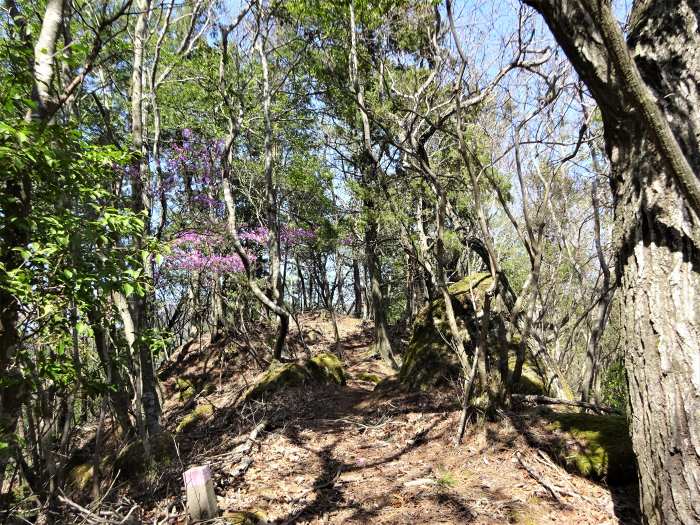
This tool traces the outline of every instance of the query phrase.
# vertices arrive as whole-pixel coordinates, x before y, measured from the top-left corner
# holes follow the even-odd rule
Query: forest
[[[4,0],[0,8],[0,524],[322,524],[700,524],[700,4],[695,0]]]

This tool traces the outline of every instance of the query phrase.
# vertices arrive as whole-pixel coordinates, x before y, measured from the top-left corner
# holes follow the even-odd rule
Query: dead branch
[[[512,394],[513,399],[521,402],[528,403],[551,405],[560,405],[585,408],[593,411],[599,414],[614,414],[621,415],[620,411],[611,407],[603,405],[598,405],[591,403],[580,401],[567,400],[540,395],[534,395]]]
[[[234,452],[241,454],[242,457],[239,463],[231,472],[231,477],[235,479],[238,477],[243,476],[252,463],[253,459],[250,452],[254,444],[257,443],[257,435],[265,429],[268,423],[268,419],[263,419],[259,424],[255,426],[244,443],[236,448]]]

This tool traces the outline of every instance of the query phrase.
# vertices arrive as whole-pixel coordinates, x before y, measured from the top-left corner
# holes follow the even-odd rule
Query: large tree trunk
[[[631,435],[639,466],[641,507],[646,524],[687,524],[700,522],[700,276],[700,231],[692,187],[700,170],[700,35],[698,28],[700,5],[692,1],[636,2],[632,12],[627,43],[635,61],[626,61],[628,51],[618,44],[620,35],[607,2],[592,0],[526,0],[540,12],[600,106],[605,128],[606,148],[612,167],[612,188],[615,201],[617,263],[623,305]],[[689,181],[682,164],[687,163],[695,176]],[[683,159],[675,157],[673,145],[681,148]],[[669,127],[673,144],[669,146],[667,132]],[[637,82],[636,68],[644,82]]]

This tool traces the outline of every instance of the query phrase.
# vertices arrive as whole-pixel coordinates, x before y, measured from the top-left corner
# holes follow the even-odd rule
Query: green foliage
[[[627,405],[628,391],[628,387],[626,371],[622,359],[616,360],[604,370],[604,376],[602,380],[602,394],[604,403],[617,409],[624,411]]]

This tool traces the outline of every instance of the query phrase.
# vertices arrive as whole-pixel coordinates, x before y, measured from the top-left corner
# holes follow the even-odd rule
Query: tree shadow
[[[640,505],[636,479],[636,463],[627,434],[622,435],[618,429],[607,429],[612,423],[617,424],[622,416],[606,416],[572,413],[556,413],[548,409],[539,408],[534,414],[509,414],[508,419],[519,434],[523,436],[530,446],[544,452],[572,475],[583,477],[602,486],[610,492],[613,503],[613,511],[621,525],[641,525],[639,510]],[[602,465],[609,474],[605,477],[598,476],[594,473],[584,476],[577,470],[589,465],[588,456],[604,457],[609,462]],[[581,435],[610,432],[609,436],[597,440],[594,448],[586,441],[569,432],[575,429]],[[504,441],[503,436],[496,432],[487,431],[487,439],[493,443],[497,442],[504,447],[514,447],[514,440]],[[557,422],[559,432],[552,429],[544,434],[538,426],[540,419]],[[629,448],[630,453],[620,453],[620,447]],[[581,454],[581,462],[577,460],[576,453]]]

